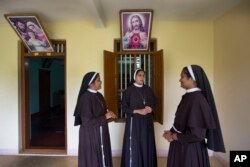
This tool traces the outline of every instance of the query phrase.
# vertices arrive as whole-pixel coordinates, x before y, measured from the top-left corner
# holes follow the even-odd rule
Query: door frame
[[[19,152],[22,153],[31,153],[38,154],[36,153],[49,154],[66,154],[67,152],[67,110],[66,103],[67,105],[66,82],[66,41],[64,40],[51,40],[53,44],[57,44],[58,42],[61,46],[63,44],[65,49],[65,53],[60,51],[59,52],[61,53],[54,53],[54,55],[50,53],[49,52],[49,56],[45,53],[41,54],[37,53],[30,53],[25,46],[20,40],[19,43],[20,53],[19,62],[19,67],[20,71],[19,76],[19,93],[20,118],[20,135],[19,133],[20,139],[20,147]],[[55,58],[59,56],[63,56],[64,60],[64,82],[65,88],[64,86],[65,94],[65,102],[64,106],[65,112],[64,110],[65,118],[64,126],[65,134],[65,147],[63,148],[44,147],[38,147],[30,146],[30,122],[29,101],[29,95],[28,91],[29,87],[29,73],[27,64],[25,64],[25,59],[30,57],[34,57],[34,56],[38,57]]]

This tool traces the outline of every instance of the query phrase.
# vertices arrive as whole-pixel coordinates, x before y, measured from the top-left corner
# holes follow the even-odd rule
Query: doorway
[[[67,134],[66,127],[66,76],[66,41],[51,41],[57,49],[56,52],[50,53],[30,53],[21,42],[21,52],[20,69],[21,67],[20,83],[21,89],[20,93],[21,125],[21,145],[20,153],[66,153],[67,147],[67,142],[66,138]]]

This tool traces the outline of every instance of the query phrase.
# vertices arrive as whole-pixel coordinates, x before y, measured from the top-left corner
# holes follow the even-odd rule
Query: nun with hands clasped
[[[210,85],[209,81],[203,69],[198,65],[188,65],[182,69],[180,79],[181,88],[185,88],[186,92],[183,96],[177,108],[173,125],[171,129],[164,132],[163,136],[170,144],[167,162],[167,167],[210,167],[208,152],[207,148],[217,152],[225,152],[225,148],[220,126],[219,120],[213,95]]]
[[[151,88],[144,84],[145,77],[145,73],[143,69],[137,69],[134,74],[131,85],[127,88],[123,94],[122,101],[122,110],[127,116],[124,135],[123,144],[122,156],[121,163],[121,167],[157,167],[156,147],[155,143],[154,124],[153,114],[154,112],[154,108],[156,104],[156,98]]]

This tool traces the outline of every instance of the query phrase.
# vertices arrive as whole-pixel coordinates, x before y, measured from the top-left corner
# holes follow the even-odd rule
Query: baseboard
[[[78,154],[78,149],[70,149],[72,150],[68,149],[67,154],[68,155],[73,156],[77,156]]]
[[[157,150],[157,157],[167,157],[168,150],[166,149],[162,149],[164,150]],[[112,152],[112,156],[115,157],[121,157],[122,153],[122,150],[120,149],[114,150],[113,148]]]
[[[161,150],[157,150],[157,157],[167,157],[168,151],[167,149],[163,149]],[[112,156],[115,157],[121,157],[122,153],[122,149],[113,149],[112,152]],[[67,153],[67,155],[77,156],[78,154],[78,150],[74,149],[70,150],[68,150]]]
[[[216,152],[212,155],[224,166],[222,167],[226,167],[229,166],[229,161],[228,163],[226,159],[225,159],[217,153]]]
[[[112,156],[115,157],[121,157],[122,153],[122,150],[120,149],[115,149],[117,150],[113,149],[112,152]]]
[[[19,153],[20,152],[16,149],[0,149],[0,155],[18,155]]]
[[[167,157],[168,155],[168,149],[158,149],[157,152],[157,157]]]
[[[0,149],[0,155],[18,155],[20,154],[18,150],[13,150],[9,149],[3,150],[5,149]],[[214,156],[219,160],[223,163],[221,164],[227,164],[226,160],[224,159],[220,156],[212,151],[208,150],[209,157],[210,156]],[[157,152],[157,157],[167,157],[168,155],[168,149],[158,149]],[[121,157],[122,153],[122,149],[113,149],[112,152],[112,156],[115,157]],[[67,155],[72,156],[77,156],[78,154],[78,149],[72,149],[67,151]],[[49,155],[51,155],[50,153]]]

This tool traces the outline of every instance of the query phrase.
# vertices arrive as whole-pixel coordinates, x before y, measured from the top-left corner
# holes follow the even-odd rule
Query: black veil
[[[208,102],[211,108],[212,114],[214,118],[216,126],[216,129],[208,129],[207,134],[207,144],[209,149],[219,152],[225,152],[225,150],[223,138],[222,134],[219,120],[215,103],[213,95],[209,81],[204,71],[200,66],[196,65],[191,65],[195,78],[197,85],[197,87],[201,89],[203,95],[204,95]]]
[[[90,84],[94,82],[98,75],[98,73],[94,72],[88,72],[83,78],[79,93],[78,95],[77,102],[74,113],[75,119],[74,125],[76,126],[81,124],[80,114],[79,107],[79,100],[82,94],[86,92],[89,87]]]

